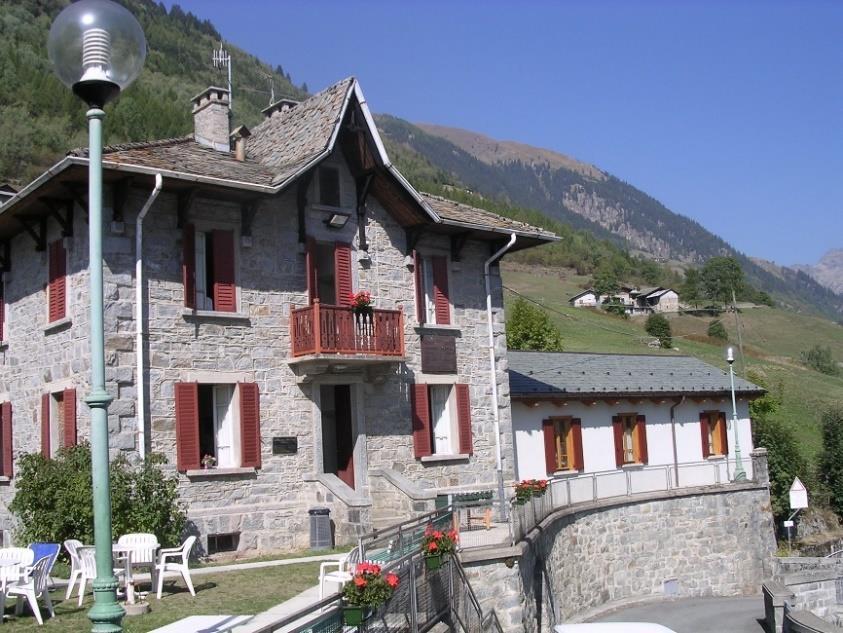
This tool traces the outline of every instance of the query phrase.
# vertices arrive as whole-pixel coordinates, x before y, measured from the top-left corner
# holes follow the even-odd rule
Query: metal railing
[[[388,563],[402,558],[411,553],[420,549],[424,531],[429,524],[438,529],[451,529],[454,525],[453,507],[449,506],[444,508],[429,512],[379,530],[375,530],[358,538],[358,546],[361,560],[380,563]]]
[[[452,625],[457,625],[465,633],[504,633],[494,608],[485,615],[461,564],[455,559],[451,566],[451,584],[452,588],[451,613]]]

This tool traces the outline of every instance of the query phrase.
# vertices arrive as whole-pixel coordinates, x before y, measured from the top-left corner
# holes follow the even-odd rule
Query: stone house
[[[588,478],[595,474],[609,486],[620,486],[619,494],[645,491],[648,485],[664,487],[665,477],[676,487],[730,482],[735,470],[735,435],[737,431],[744,468],[751,477],[750,453],[753,449],[749,403],[765,391],[740,377],[735,380],[738,425],[731,424],[732,412],[729,373],[691,357],[658,355],[518,352],[508,352],[516,474],[518,478]]]
[[[139,458],[152,452],[163,454],[179,477],[181,496],[206,552],[293,549],[308,545],[307,509],[328,506],[340,543],[378,524],[432,507],[438,494],[496,486],[514,475],[500,275],[494,254],[534,246],[557,238],[541,229],[416,191],[390,162],[357,81],[350,77],[300,103],[282,100],[266,109],[260,125],[230,131],[229,93],[213,86],[193,99],[195,133],[189,137],[111,146],[104,151],[105,210],[104,271],[107,388],[113,399],[108,418],[111,449]],[[6,508],[14,492],[14,460],[23,453],[41,451],[48,456],[89,436],[89,413],[83,401],[89,384],[86,213],[87,152],[79,149],[16,194],[0,211],[0,266],[3,272],[0,359],[0,495]],[[371,307],[354,309],[352,294],[370,292]],[[489,366],[489,330],[493,332],[496,363]],[[149,197],[158,174],[163,177],[160,195]],[[10,530],[12,518],[3,510],[0,527]]]
[[[572,307],[598,307],[600,296],[594,289],[587,289],[570,298],[569,301]]]

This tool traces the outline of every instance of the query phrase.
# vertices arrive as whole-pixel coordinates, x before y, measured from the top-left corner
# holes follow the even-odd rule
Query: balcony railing
[[[399,310],[374,309],[368,312],[356,313],[350,307],[322,305],[317,300],[312,305],[292,310],[291,319],[292,351],[294,357],[317,354],[390,356],[404,357],[403,311]]]

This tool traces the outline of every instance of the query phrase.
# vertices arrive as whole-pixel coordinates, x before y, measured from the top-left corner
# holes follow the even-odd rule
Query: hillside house
[[[587,289],[570,298],[569,302],[572,307],[595,307],[600,306],[612,300],[624,306],[625,312],[630,315],[644,315],[656,312],[679,312],[679,298],[677,293],[669,288],[657,287],[641,289],[623,284],[613,295],[601,294],[592,289]]]
[[[594,289],[587,289],[570,298],[569,303],[574,307],[597,307],[599,304],[600,296]]]
[[[513,479],[507,374],[490,368],[484,266],[488,261],[495,348],[499,361],[506,354],[500,274],[492,255],[508,244],[511,252],[557,239],[541,229],[416,191],[390,163],[358,82],[350,77],[300,103],[282,100],[266,109],[260,125],[231,132],[228,91],[211,87],[192,99],[195,133],[188,137],[114,146],[104,150],[105,220],[104,228],[106,364],[111,448],[138,458],[153,452],[163,454],[179,477],[181,498],[207,552],[305,548],[308,507],[329,506],[340,543],[382,522],[432,507],[437,494],[497,486],[497,451],[502,479]],[[0,495],[6,508],[14,491],[14,460],[23,453],[41,451],[48,456],[89,436],[89,412],[83,401],[89,381],[86,212],[87,152],[79,149],[10,199],[0,212],[0,252],[3,275],[0,400],[3,404]],[[145,218],[138,217],[159,173],[164,186]],[[371,293],[372,307],[354,310],[350,294],[361,290]],[[10,516],[3,510],[0,527],[10,530]],[[202,468],[205,455],[215,458],[215,468]],[[136,296],[141,297],[142,317],[136,318]]]
[[[518,479],[556,477],[579,479],[595,476],[623,488],[618,494],[626,494],[626,485],[647,485],[647,479],[662,486],[666,477],[677,486],[725,483],[733,476],[735,428],[731,428],[732,409],[729,374],[695,358],[660,355],[518,352],[508,352],[516,473]],[[738,420],[737,427],[744,468],[751,477],[749,455],[753,447],[748,404],[765,391],[744,379],[736,378]]]

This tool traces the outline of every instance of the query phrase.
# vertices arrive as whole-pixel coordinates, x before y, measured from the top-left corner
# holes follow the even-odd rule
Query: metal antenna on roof
[[[274,88],[274,76],[272,72],[268,73],[264,71],[260,71],[263,77],[269,81],[270,94],[269,105],[273,105],[276,101],[275,97]]]
[[[221,70],[223,69],[227,69],[228,82],[229,100],[230,107],[233,111],[232,71],[232,66],[230,53],[224,49],[222,40],[220,42],[220,46],[218,50],[214,50],[212,54],[212,62],[214,67]]]

